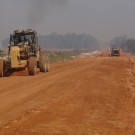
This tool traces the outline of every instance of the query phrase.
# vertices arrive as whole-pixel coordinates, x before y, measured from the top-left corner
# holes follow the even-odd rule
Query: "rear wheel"
[[[40,72],[46,72],[46,69],[47,67],[45,59],[43,55],[40,55],[39,62],[39,66]]]
[[[0,77],[3,77],[4,75],[4,61],[2,60],[0,60]]]
[[[35,75],[36,73],[37,66],[37,62],[35,57],[30,57],[29,61],[28,68],[29,75]]]
[[[49,72],[49,60],[47,58],[46,65],[46,72]]]

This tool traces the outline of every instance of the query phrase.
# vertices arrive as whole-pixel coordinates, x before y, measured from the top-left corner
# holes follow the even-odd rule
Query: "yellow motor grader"
[[[29,29],[25,30],[15,30],[13,34],[10,35],[10,38],[8,52],[8,56],[4,57],[5,58],[0,58],[0,77],[3,77],[9,71],[12,69],[13,70],[23,69],[27,68],[28,70],[28,74],[31,75],[35,75],[36,73],[37,68],[41,69],[40,70],[40,72],[48,72],[49,70],[49,62],[47,56],[42,52],[40,46],[38,45],[38,41],[37,32],[34,30]]]

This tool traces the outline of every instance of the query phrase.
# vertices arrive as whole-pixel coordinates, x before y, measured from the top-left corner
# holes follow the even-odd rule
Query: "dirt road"
[[[19,76],[13,76],[5,78],[0,79],[0,135],[135,135],[135,75],[133,71],[133,65],[129,61],[127,57],[91,57],[89,58],[81,59],[59,64],[53,65],[51,68],[51,72],[44,74],[40,73],[34,77],[23,74]]]

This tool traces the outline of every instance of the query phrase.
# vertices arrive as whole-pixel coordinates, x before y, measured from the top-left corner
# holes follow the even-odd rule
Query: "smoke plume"
[[[68,0],[0,0],[0,42],[6,38],[8,38],[10,33],[17,29],[22,29],[31,28],[35,29],[36,26],[41,24],[39,23],[43,21],[44,21],[47,15],[48,15],[49,17],[50,13],[55,13],[55,10],[58,10],[62,8],[65,6]]]
[[[30,10],[28,14],[28,26],[30,27],[34,27],[42,21],[45,17],[47,15],[51,12],[53,12],[55,9],[60,7],[61,6],[65,5],[67,2],[67,0],[31,0],[30,6]]]

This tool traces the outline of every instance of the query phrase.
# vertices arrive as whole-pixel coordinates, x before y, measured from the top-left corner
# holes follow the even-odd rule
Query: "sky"
[[[127,35],[128,37],[135,38],[135,0],[0,0],[0,40],[7,38],[9,38],[9,34],[13,32],[14,30],[19,29],[23,29],[32,28],[37,30],[39,34],[43,35],[47,35],[53,32],[56,32],[60,34],[73,33],[81,34],[82,33],[90,34],[94,36],[98,39],[102,41],[108,41],[115,37],[123,35]]]

